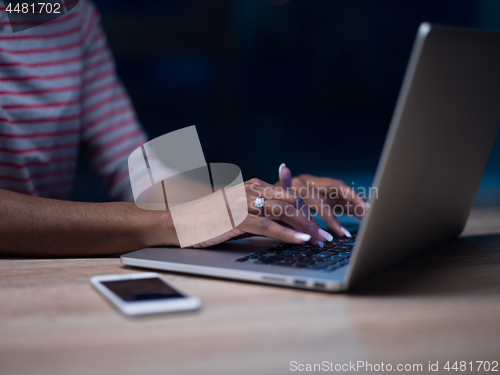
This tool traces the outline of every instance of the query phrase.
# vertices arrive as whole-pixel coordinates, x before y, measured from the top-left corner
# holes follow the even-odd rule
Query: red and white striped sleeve
[[[135,149],[143,144],[147,138],[136,117],[134,110],[127,93],[116,74],[114,59],[108,47],[106,38],[100,23],[100,19],[97,9],[88,2],[82,2],[82,7],[87,8],[82,10],[83,21],[82,35],[84,43],[83,70],[81,100],[82,125],[81,136],[83,146],[93,168],[103,178],[108,194],[115,200],[133,201],[133,197],[128,172],[128,156]]]

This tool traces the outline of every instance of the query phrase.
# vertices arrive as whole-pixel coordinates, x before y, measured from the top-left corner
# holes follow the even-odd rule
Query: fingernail
[[[302,241],[306,242],[310,240],[311,238],[311,236],[307,234],[303,233],[296,233],[295,232],[294,237]]]
[[[351,238],[352,238],[352,234],[346,229],[347,228],[341,227],[341,231],[345,234],[346,237]]]
[[[331,241],[333,240],[333,236],[331,234],[320,228],[318,231],[319,235],[323,237],[326,241]]]
[[[284,167],[286,167],[286,165],[287,164],[283,163],[279,166],[279,176],[281,176],[281,173]]]
[[[324,246],[324,243],[320,241],[316,241],[318,242],[318,246],[321,248],[325,247]]]

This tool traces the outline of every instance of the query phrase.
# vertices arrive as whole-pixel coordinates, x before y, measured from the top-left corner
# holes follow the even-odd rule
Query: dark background
[[[117,64],[118,73],[131,97],[141,122],[151,138],[194,124],[198,130],[207,162],[231,162],[241,167],[244,179],[258,177],[272,183],[276,182],[278,166],[284,161],[295,174],[306,172],[344,178],[350,184],[365,186],[370,185],[397,97],[417,28],[424,21],[500,31],[500,0],[424,0],[414,1],[392,0],[154,0],[95,0]],[[500,140],[498,138],[475,205],[500,204]],[[98,177],[92,175],[84,162],[80,165],[73,200],[107,201]]]

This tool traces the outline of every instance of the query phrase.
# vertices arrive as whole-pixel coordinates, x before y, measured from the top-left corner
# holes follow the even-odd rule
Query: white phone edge
[[[91,285],[99,292],[110,302],[124,314],[130,316],[144,315],[195,310],[201,308],[202,304],[200,299],[189,295],[159,274],[152,272],[142,272],[140,273],[103,275],[93,276],[90,280]],[[101,282],[140,279],[145,279],[148,278],[158,278],[177,291],[185,297],[183,298],[168,300],[161,300],[134,302],[125,302],[103,285]]]

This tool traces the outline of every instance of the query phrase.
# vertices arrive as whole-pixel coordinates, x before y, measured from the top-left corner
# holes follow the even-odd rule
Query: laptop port
[[[303,280],[298,279],[294,280],[295,285],[302,286],[306,286],[307,284],[308,283],[304,280]]]
[[[320,289],[324,289],[326,288],[326,284],[324,283],[315,282],[314,285],[315,288]]]
[[[273,282],[286,283],[286,279],[277,277],[263,276],[262,275],[262,280],[265,281]]]

